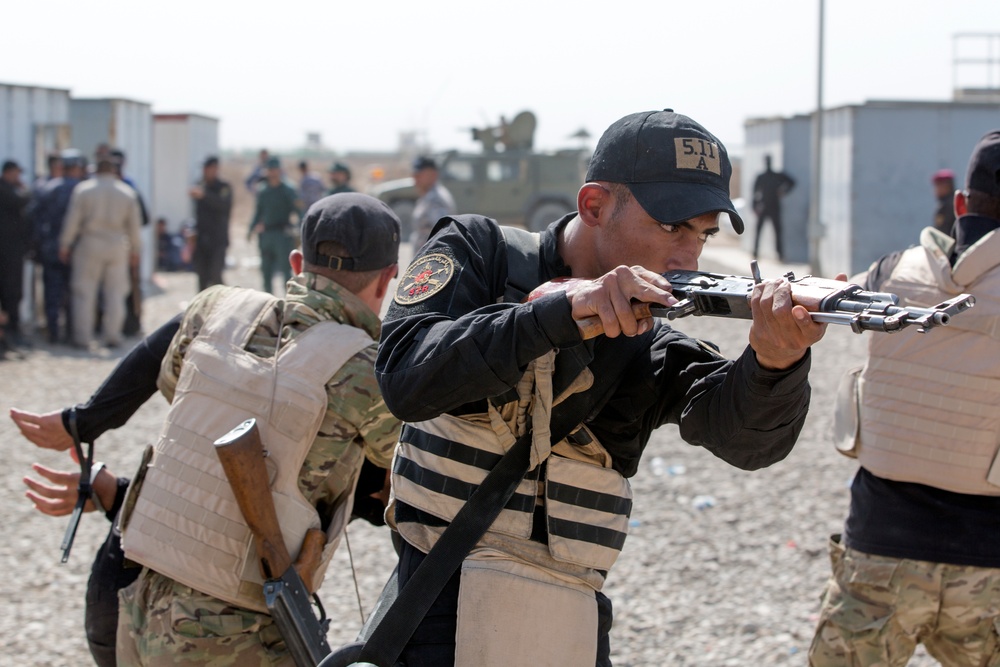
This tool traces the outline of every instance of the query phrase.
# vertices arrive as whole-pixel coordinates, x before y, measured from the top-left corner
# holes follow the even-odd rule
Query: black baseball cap
[[[426,168],[437,169],[436,161],[432,157],[424,156],[420,156],[413,161],[412,166],[413,171],[419,171]]]
[[[735,231],[742,234],[745,226],[729,196],[729,183],[733,171],[725,147],[717,138],[695,121],[670,109],[631,114],[613,123],[601,137],[592,157],[586,177],[587,181],[604,181],[625,184],[645,211],[657,221],[667,224],[681,222],[710,212],[721,211],[728,213]]]
[[[1000,198],[1000,130],[994,130],[982,137],[972,152],[966,178],[966,189],[976,190],[992,197]]]
[[[358,271],[369,271],[383,268],[397,262],[400,239],[400,220],[387,204],[371,196],[359,193],[339,193],[322,198],[311,206],[303,219],[301,233],[304,258],[308,263],[337,270]],[[347,256],[337,257],[320,254],[317,249],[319,244],[327,241],[335,242],[344,247]]]

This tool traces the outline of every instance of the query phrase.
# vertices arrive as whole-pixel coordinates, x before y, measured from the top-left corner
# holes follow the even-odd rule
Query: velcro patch
[[[455,269],[454,261],[448,256],[438,253],[433,253],[422,257],[412,262],[398,285],[394,300],[399,305],[410,305],[427,299],[442,290],[454,275]]]
[[[675,138],[676,167],[683,169],[692,169],[702,171],[708,171],[721,176],[721,168],[720,153],[718,145],[704,139],[693,137]]]

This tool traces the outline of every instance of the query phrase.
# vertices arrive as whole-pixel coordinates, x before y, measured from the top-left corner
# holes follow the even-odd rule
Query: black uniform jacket
[[[503,403],[531,360],[557,348],[555,395],[587,365],[594,374],[594,386],[558,405],[553,412],[553,434],[566,433],[585,422],[611,454],[617,471],[626,476],[635,475],[641,454],[654,428],[676,422],[685,441],[704,447],[736,467],[755,470],[786,457],[801,430],[808,407],[810,391],[807,379],[809,355],[788,371],[762,370],[749,346],[735,362],[722,358],[714,349],[657,320],[653,330],[641,336],[582,340],[567,300],[561,291],[525,304],[501,303],[507,279],[507,247],[496,221],[472,215],[442,219],[402,280],[384,321],[375,371],[388,408],[403,421],[422,421],[446,412],[458,415],[485,411],[485,400]],[[566,216],[541,234],[540,280],[571,275],[557,252],[557,234],[573,216]],[[438,282],[425,291],[426,299],[404,305],[413,277],[423,267],[429,267]],[[430,256],[443,255],[454,263],[449,276],[446,263]]]

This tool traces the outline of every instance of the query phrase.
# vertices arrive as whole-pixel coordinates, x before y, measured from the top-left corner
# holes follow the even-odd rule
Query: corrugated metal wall
[[[821,171],[825,188],[821,205],[821,216],[828,229],[822,244],[821,256],[825,273],[844,271],[851,274],[866,270],[871,263],[885,254],[917,243],[920,230],[932,223],[937,204],[930,178],[937,169],[950,168],[955,172],[957,188],[963,185],[969,156],[976,142],[986,132],[1000,127],[1000,104],[871,102],[864,105],[844,107],[829,112],[824,127],[824,149]]]
[[[43,175],[46,169],[45,158],[47,152],[69,147],[61,144],[67,140],[66,126],[69,122],[69,90],[7,84],[0,84],[0,160],[12,159],[18,162],[24,171],[24,180],[30,183],[36,175]]]
[[[154,217],[166,218],[169,230],[175,232],[180,229],[184,221],[193,218],[193,208],[187,190],[201,178],[201,167],[205,157],[218,154],[218,123],[216,119],[194,114],[163,114],[154,116]]]
[[[958,187],[962,186],[971,149],[984,133],[1000,127],[1000,104],[982,103],[876,101],[825,110],[823,127],[821,177],[819,210],[824,233],[820,245],[821,272],[830,277],[841,271],[851,275],[866,270],[878,257],[917,243],[920,229],[931,224],[937,204],[930,180],[933,173],[942,167],[954,170]],[[787,261],[808,262],[808,213],[812,163],[811,116],[747,121],[742,186],[745,194],[747,231],[741,242],[744,249],[751,250],[756,220],[750,207],[753,178],[763,170],[763,155],[772,154],[774,168],[785,170],[797,180],[797,186],[783,202]]]

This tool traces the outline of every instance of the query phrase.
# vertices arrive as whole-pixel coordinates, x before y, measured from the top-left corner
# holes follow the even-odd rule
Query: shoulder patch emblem
[[[442,290],[454,275],[454,261],[444,254],[434,253],[422,257],[412,262],[404,275],[399,282],[394,299],[396,303],[403,305],[410,305],[427,299]]]

